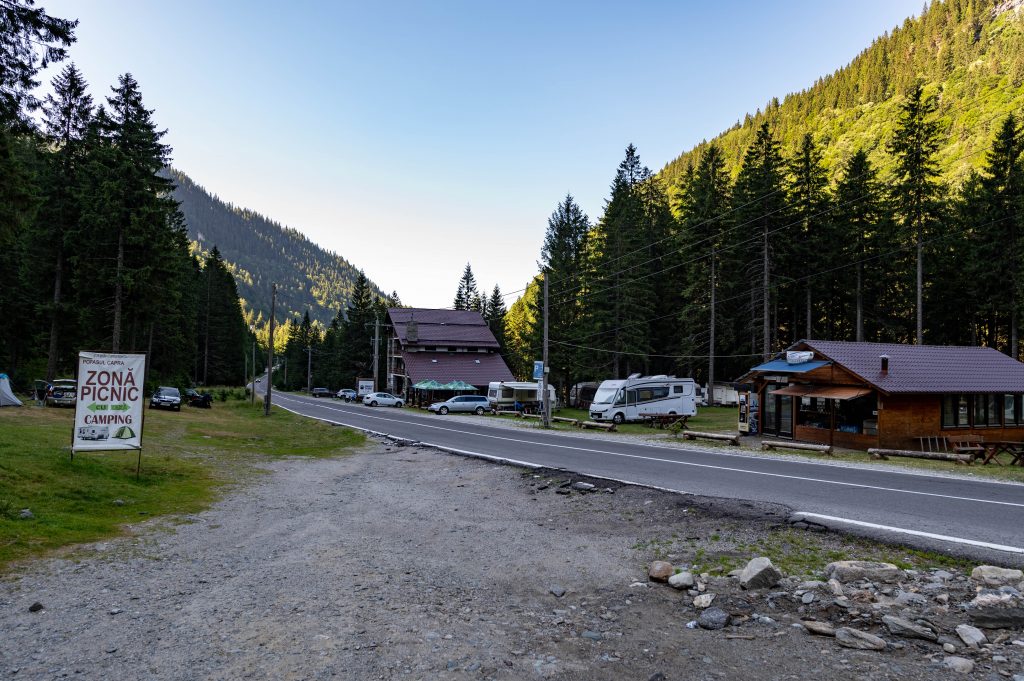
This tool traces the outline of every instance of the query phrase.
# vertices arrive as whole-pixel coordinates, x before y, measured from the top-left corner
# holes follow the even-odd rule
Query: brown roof
[[[797,349],[805,347],[845,368],[885,393],[1024,393],[1024,364],[992,348],[969,346],[939,346],[857,342],[805,340],[793,345]],[[880,355],[889,356],[888,373],[882,374]]]
[[[402,345],[410,344],[472,348],[490,348],[497,349],[499,345],[479,312],[464,310],[426,309],[416,308],[389,308],[388,313],[397,336]],[[408,338],[408,325],[413,320],[417,327],[417,340],[410,342]]]
[[[460,380],[478,387],[486,387],[491,381],[512,381],[514,378],[501,356],[495,353],[408,352],[403,354],[407,373],[412,383],[431,379],[444,383]]]

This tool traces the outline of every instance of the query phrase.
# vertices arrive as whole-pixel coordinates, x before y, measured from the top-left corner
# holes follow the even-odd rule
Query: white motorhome
[[[682,416],[692,416],[696,414],[696,385],[692,378],[679,378],[661,375],[643,377],[639,374],[634,374],[624,380],[607,380],[601,383],[590,406],[590,417],[595,421],[610,421],[617,423],[642,420],[643,416],[649,414],[676,414]]]
[[[517,403],[528,406],[539,404],[540,387],[538,382],[520,382],[506,381],[504,382],[489,382],[487,396],[491,410],[514,410]],[[554,386],[548,385],[549,400],[553,407],[556,403],[556,394]]]
[[[739,394],[734,385],[730,383],[722,382],[715,382],[713,390],[709,390],[707,386],[703,387],[697,385],[698,393],[698,404],[702,406],[737,406],[739,403]]]

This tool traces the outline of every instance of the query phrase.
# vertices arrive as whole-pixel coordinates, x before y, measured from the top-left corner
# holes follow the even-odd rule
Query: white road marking
[[[797,512],[792,515],[793,518],[804,519],[815,519],[851,525],[859,527],[909,535],[920,537],[990,549],[1006,552],[1024,554],[1024,548],[1004,545],[920,531],[882,525],[861,521],[807,512]]]
[[[576,446],[551,443],[540,443],[533,441],[501,436],[477,433],[427,424],[419,424],[423,427],[520,444],[524,444],[600,454],[609,456],[723,471],[847,487],[938,498],[984,504],[1024,508],[1024,503],[977,498],[871,485],[764,471],[756,471],[731,467],[622,453]],[[353,424],[337,422],[321,418],[321,420],[369,432],[375,432]],[[391,421],[395,419],[359,414],[360,417]],[[293,410],[281,407],[296,414],[309,417]],[[326,406],[321,408],[333,409]]]

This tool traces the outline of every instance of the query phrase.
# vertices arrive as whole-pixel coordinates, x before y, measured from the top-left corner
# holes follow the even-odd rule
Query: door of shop
[[[763,399],[764,413],[762,428],[764,434],[780,437],[793,437],[793,397],[788,395],[774,395],[775,391],[786,386],[769,384],[765,386]]]

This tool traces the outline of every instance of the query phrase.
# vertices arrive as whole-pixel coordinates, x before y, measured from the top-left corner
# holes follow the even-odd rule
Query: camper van
[[[696,414],[696,383],[691,379],[660,375],[645,377],[634,373],[625,380],[607,380],[601,383],[590,406],[590,417],[595,421],[611,421],[617,424],[641,420],[646,414],[676,414],[682,416],[692,416]]]
[[[739,394],[734,385],[735,384],[724,382],[715,382],[712,391],[707,387],[697,386],[698,394],[698,404],[701,406],[737,406],[739,403]]]
[[[515,410],[517,402],[521,407],[530,407],[538,405],[540,401],[539,397],[540,391],[538,382],[517,382],[508,381],[504,382],[489,382],[487,395],[489,404],[492,411],[501,410]],[[549,401],[553,407],[556,403],[556,394],[554,386],[548,385]]]
[[[78,428],[78,438],[81,440],[105,440],[109,438],[109,426],[82,426]]]

